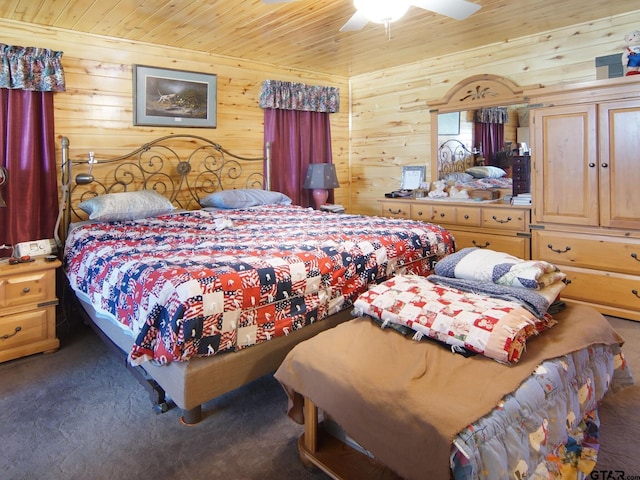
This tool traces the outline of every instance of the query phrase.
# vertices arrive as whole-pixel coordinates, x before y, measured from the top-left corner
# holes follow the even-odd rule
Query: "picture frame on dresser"
[[[217,128],[217,74],[212,74],[177,70],[139,65],[133,65],[133,125],[140,126],[169,126],[213,128]]]

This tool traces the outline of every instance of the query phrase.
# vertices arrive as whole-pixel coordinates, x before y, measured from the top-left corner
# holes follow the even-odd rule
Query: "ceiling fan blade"
[[[356,11],[348,21],[340,28],[339,32],[348,31],[353,31],[362,29],[368,22],[368,20],[364,14],[360,11]]]
[[[418,0],[412,2],[412,5],[424,9],[432,11],[439,14],[453,18],[457,20],[462,20],[468,17],[480,9],[481,6],[465,0]]]

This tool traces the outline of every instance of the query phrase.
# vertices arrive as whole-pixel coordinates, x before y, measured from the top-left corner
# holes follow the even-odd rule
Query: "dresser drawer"
[[[394,202],[382,202],[382,216],[388,217],[403,218],[410,218],[410,203]]]
[[[534,258],[545,260],[560,265],[570,265],[576,267],[591,268],[604,271],[612,271],[640,276],[640,240],[615,237],[606,237],[583,234],[533,230],[533,252]]]
[[[15,307],[21,305],[44,302],[50,300],[55,299],[55,271],[52,269],[45,271],[38,271],[30,272],[18,275],[13,275],[0,279],[0,306],[7,307]]]
[[[456,214],[456,224],[463,226],[475,226],[479,227],[481,224],[481,209],[477,207],[457,207]]]
[[[507,236],[488,233],[460,231],[453,229],[448,229],[454,236],[457,250],[468,247],[488,248],[488,249],[506,253],[524,259],[530,259],[530,239],[526,237],[511,236]]]
[[[482,208],[482,227],[487,228],[498,228],[504,230],[524,231],[527,224],[527,220],[528,210],[514,209]]]
[[[414,220],[418,220],[428,222],[432,222],[431,218],[432,216],[432,207],[427,204],[420,204],[412,203],[410,206],[410,218]]]
[[[631,310],[640,311],[640,277],[593,270],[587,270],[563,266],[560,270],[567,275],[568,284],[561,294],[562,298],[574,299],[584,302]]]
[[[431,222],[438,224],[444,223],[445,224],[456,224],[456,207],[449,205],[432,205],[432,211]]]

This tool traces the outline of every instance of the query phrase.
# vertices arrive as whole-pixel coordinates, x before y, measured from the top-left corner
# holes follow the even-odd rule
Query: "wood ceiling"
[[[469,18],[459,21],[413,7],[404,18],[391,25],[391,40],[386,37],[383,25],[369,23],[363,30],[352,32],[338,32],[355,11],[351,0],[304,0],[270,5],[257,0],[0,0],[0,16],[7,19],[148,43],[158,44],[269,63],[275,65],[348,77],[380,70],[479,46],[509,41],[519,37],[639,10],[638,0],[478,0],[470,0],[481,5],[481,9]]]

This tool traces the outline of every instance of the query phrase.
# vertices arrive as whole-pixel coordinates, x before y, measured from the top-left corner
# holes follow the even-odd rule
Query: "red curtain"
[[[265,142],[271,142],[271,190],[283,193],[290,197],[293,203],[306,207],[313,205],[313,201],[310,190],[302,188],[308,165],[312,163],[332,163],[331,135],[330,130],[330,113],[306,111],[264,108],[264,134]],[[329,203],[333,203],[333,191],[330,189]]]
[[[504,125],[501,123],[485,123],[475,122],[475,144],[481,149],[486,165],[495,165],[495,154],[503,149],[504,143]]]
[[[13,245],[19,242],[53,237],[58,207],[58,201],[54,127],[54,93],[50,91],[45,92],[0,88],[0,164],[8,170],[8,180],[2,188],[2,194],[7,204],[7,208],[0,208],[0,244]],[[2,250],[0,256],[8,256],[12,251]]]

